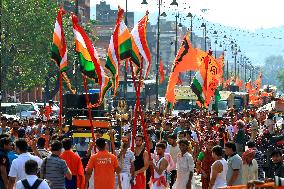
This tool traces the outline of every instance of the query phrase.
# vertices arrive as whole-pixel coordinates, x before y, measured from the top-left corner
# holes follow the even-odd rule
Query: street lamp
[[[178,23],[179,13],[175,15],[176,20],[175,25],[176,25],[175,30],[175,57],[177,53],[177,43],[178,29]]]
[[[156,103],[155,108],[158,109],[158,103],[159,105],[158,101],[159,79],[159,70],[160,54],[160,17],[162,16],[166,16],[166,14],[164,11],[161,15],[161,8],[162,0],[158,0],[158,13],[157,30],[157,45],[156,62]],[[144,1],[140,4],[148,4],[146,0],[142,0]],[[172,3],[174,3],[175,2],[177,6],[177,2],[173,1]]]
[[[202,23],[201,28],[204,28],[204,44],[205,44],[204,48],[205,52],[207,51],[206,38],[206,24],[204,23]]]
[[[178,4],[176,0],[172,0],[174,1],[169,5],[173,5],[178,6]]]
[[[147,0],[143,0],[141,4],[143,5],[147,5],[147,3],[148,5]]]
[[[193,40],[192,32],[193,28],[192,22],[193,20],[193,16],[192,13],[189,12],[186,17],[189,17],[190,19],[190,40],[191,44]],[[191,84],[192,80],[192,72],[190,69],[190,79],[189,81]]]

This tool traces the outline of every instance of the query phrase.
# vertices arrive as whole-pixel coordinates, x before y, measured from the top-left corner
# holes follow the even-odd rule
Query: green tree
[[[278,89],[282,91],[283,93],[284,91],[284,70],[282,70],[278,72],[277,79],[279,82]]]
[[[279,85],[279,81],[277,78],[278,73],[284,69],[284,61],[282,56],[270,56],[266,58],[265,63],[265,64],[261,69],[263,72],[263,84],[266,84],[278,86]]]
[[[59,72],[57,67],[50,60],[51,53],[50,52],[52,40],[53,29],[59,6],[55,1],[49,0],[2,0],[2,14],[1,18],[2,22],[1,27],[1,53],[2,71],[1,73],[2,89],[4,93],[10,90],[28,90],[36,86],[45,86],[47,93],[47,99],[51,98],[58,92],[58,78]],[[69,19],[69,15],[65,15],[63,19],[68,51],[69,70],[68,73],[72,82],[70,83],[74,84],[72,73],[72,65],[76,58],[75,54],[71,19]],[[84,23],[83,26],[88,33],[93,29],[94,22]],[[53,91],[49,89],[53,87]]]

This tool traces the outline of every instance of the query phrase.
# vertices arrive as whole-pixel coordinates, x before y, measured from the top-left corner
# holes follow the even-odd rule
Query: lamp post
[[[217,56],[217,45],[218,43],[217,39],[218,35],[217,37],[217,33],[216,29],[213,33],[213,35],[214,35],[216,39],[214,43],[215,45],[215,60]]]
[[[160,54],[160,17],[162,16],[166,16],[166,14],[164,11],[161,15],[161,8],[162,0],[158,0],[158,12],[157,29],[157,45],[156,62],[156,83],[155,87],[156,93],[156,101],[155,108],[158,109],[158,100],[159,84],[159,70]],[[148,4],[146,0],[142,0],[144,1],[140,4],[144,4],[144,5]],[[177,4],[176,1],[175,3]]]
[[[206,34],[207,36],[206,31],[206,23],[202,23],[201,28],[204,28],[204,46],[205,44],[204,48],[205,52],[207,51],[206,38],[207,37]]]
[[[192,33],[193,27],[192,20],[193,22],[193,17],[192,13],[189,12],[187,16],[185,16],[190,18],[190,42],[192,43],[193,42],[193,38]],[[189,75],[190,73],[190,78],[189,83],[193,82],[192,81],[192,72],[190,69]]]

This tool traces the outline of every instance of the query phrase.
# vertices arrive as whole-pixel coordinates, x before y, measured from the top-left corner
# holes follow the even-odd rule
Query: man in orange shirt
[[[72,142],[70,138],[64,138],[62,142],[64,150],[65,150],[60,156],[60,158],[66,161],[67,165],[71,171],[72,173],[72,180],[70,181],[66,179],[65,181],[66,189],[73,189],[75,188],[84,189],[85,179],[84,174],[84,170],[82,162],[80,156],[76,154],[71,150],[72,146]]]
[[[85,189],[88,189],[88,183],[92,173],[93,170],[94,172],[94,189],[115,189],[115,172],[117,172],[118,173],[120,169],[119,166],[117,157],[114,155],[105,150],[106,143],[105,139],[99,137],[96,141],[96,147],[97,147],[99,151],[94,155],[92,155],[90,159],[86,168],[85,187]]]

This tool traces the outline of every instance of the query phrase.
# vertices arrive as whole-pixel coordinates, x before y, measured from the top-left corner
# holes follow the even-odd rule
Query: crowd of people
[[[284,141],[284,121],[282,125],[276,124],[276,113],[265,111],[258,112],[254,109],[239,111],[231,109],[220,118],[216,113],[194,109],[187,113],[181,113],[177,116],[165,115],[157,111],[145,111],[144,116],[145,125],[147,134],[143,134],[143,129],[138,122],[137,134],[132,134],[133,121],[131,117],[126,120],[117,120],[116,127],[120,128],[115,141],[109,141],[105,136],[105,130],[95,129],[95,141],[89,140],[85,138],[75,139],[71,137],[72,129],[60,129],[58,120],[49,120],[45,121],[41,119],[14,120],[1,117],[0,140],[0,189],[22,189],[27,188],[50,189],[112,189],[116,188],[127,189],[143,189],[147,188],[158,189],[172,188],[177,189],[193,189],[199,187],[195,184],[199,181],[197,175],[201,175],[202,189],[212,189],[240,185],[274,181],[275,176],[284,177],[283,151]],[[109,130],[108,134],[113,135],[115,130]],[[115,118],[115,114],[108,114],[109,117]]]

